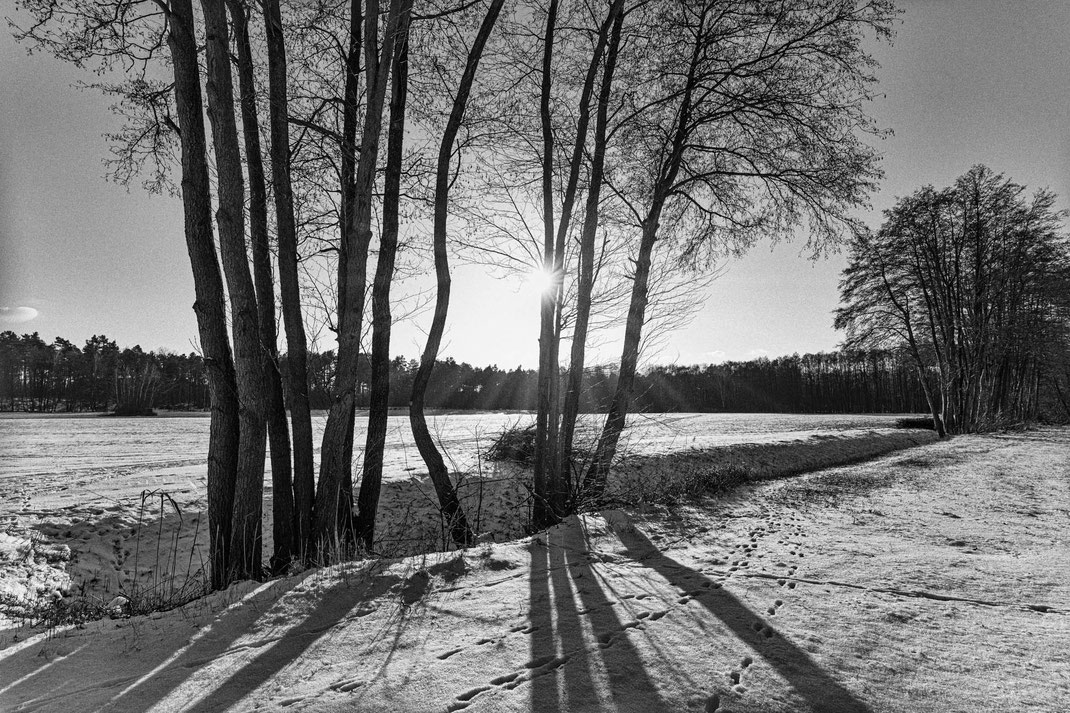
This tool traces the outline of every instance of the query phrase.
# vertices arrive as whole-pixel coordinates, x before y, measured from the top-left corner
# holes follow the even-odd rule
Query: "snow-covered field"
[[[56,486],[101,485],[105,496],[114,488],[129,491],[128,484],[136,480],[138,486],[161,487],[183,482],[183,477],[200,477],[207,451],[209,419],[206,413],[147,418],[78,417],[26,417],[20,414],[0,414],[0,494],[10,489],[13,482],[51,490]],[[853,415],[735,414],[639,414],[631,417],[624,448],[646,455],[739,443],[789,440],[816,434],[891,427],[898,416],[881,414]],[[459,470],[473,470],[478,452],[504,429],[515,424],[526,425],[534,420],[530,414],[502,413],[460,413],[429,417],[429,426]],[[390,416],[384,464],[385,479],[400,479],[424,469],[409,430],[407,415]],[[321,413],[313,418],[314,440],[318,447],[326,417]],[[354,437],[359,449],[365,438],[366,418],[358,418]],[[590,428],[592,417],[583,417]]]
[[[457,552],[346,565],[261,584],[246,582],[167,614],[95,622],[52,632],[0,631],[0,711],[398,711],[524,712],[562,711],[794,713],[836,711],[879,713],[1065,712],[1070,695],[1070,429],[1049,429],[1031,433],[958,437],[851,465],[738,488],[729,495],[696,504],[584,515],[539,536]]]
[[[150,418],[78,417],[0,417],[0,593],[23,598],[77,593],[105,601],[135,586],[167,593],[197,572],[206,556],[205,545],[207,527],[205,469],[209,421],[205,414]],[[635,416],[622,444],[622,453],[642,461],[666,454],[757,444],[770,446],[803,440],[817,442],[823,453],[830,451],[827,439],[857,440],[888,432],[896,416],[880,415],[846,416],[750,414],[665,414]],[[530,504],[521,469],[511,464],[488,464],[479,458],[494,436],[511,425],[531,422],[527,414],[479,413],[439,415],[430,424],[452,465],[471,521],[490,539],[501,541],[521,536]],[[391,416],[386,454],[377,549],[381,554],[396,555],[444,548],[448,544],[438,520],[435,498],[409,430],[407,416]],[[270,471],[266,476],[265,553],[270,554]],[[363,444],[366,419],[358,419],[355,443]],[[834,463],[871,454],[848,450],[846,458],[832,457]],[[317,444],[326,418],[315,418]],[[590,433],[596,422],[590,418],[585,425]],[[790,451],[787,459],[800,457],[797,451]]]

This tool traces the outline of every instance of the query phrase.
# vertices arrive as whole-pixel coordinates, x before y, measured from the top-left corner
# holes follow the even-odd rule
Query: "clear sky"
[[[93,77],[42,54],[27,57],[6,32],[0,32],[0,289],[0,330],[38,331],[46,341],[60,335],[79,344],[94,333],[104,333],[122,344],[190,352],[196,340],[192,279],[184,245],[179,201],[104,182],[105,132],[116,128],[104,97],[70,86]],[[1065,0],[905,0],[894,46],[874,45],[883,97],[870,108],[882,127],[892,128],[894,136],[879,142],[886,178],[865,219],[876,226],[880,211],[923,184],[946,185],[975,164],[982,162],[1032,188],[1049,187],[1060,196],[1060,207],[1070,207],[1070,4]],[[763,245],[727,265],[727,270],[702,296],[705,304],[688,327],[671,335],[655,361],[685,364],[834,349],[840,338],[831,325],[843,255],[809,261],[798,242],[774,246]],[[537,292],[510,281],[493,280],[473,266],[455,270],[450,318],[443,353],[471,363],[534,366],[537,361]],[[424,342],[419,325],[396,328],[393,353],[417,356]],[[599,357],[611,362],[612,349]]]

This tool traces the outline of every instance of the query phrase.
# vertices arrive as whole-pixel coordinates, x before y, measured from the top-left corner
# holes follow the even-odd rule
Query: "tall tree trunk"
[[[438,497],[442,514],[446,521],[454,541],[460,545],[472,544],[472,533],[449,477],[447,468],[429,432],[424,413],[425,395],[441,342],[448,310],[451,282],[448,263],[447,242],[447,224],[449,203],[450,167],[455,141],[463,119],[471,89],[485,45],[500,13],[505,0],[492,0],[468,55],[466,63],[442,137],[437,161],[435,197],[433,247],[437,282],[435,310],[424,351],[414,379],[410,407],[410,422],[416,445],[427,467]]]
[[[352,425],[355,412],[357,379],[368,254],[371,237],[371,205],[385,96],[402,0],[391,0],[381,55],[377,55],[378,0],[369,0],[365,17],[365,49],[368,96],[359,160],[355,177],[356,199],[349,226],[348,243],[351,249],[347,259],[345,280],[344,311],[340,318],[339,345],[332,406],[329,412],[321,449],[320,476],[316,492],[317,537],[323,545],[338,550],[348,549],[352,533],[350,492],[345,489],[352,476]]]
[[[615,0],[606,21],[612,25],[599,94],[593,150],[585,212],[580,241],[579,274],[575,320],[572,339],[569,368],[563,406],[558,451],[558,470],[564,478],[571,479],[573,443],[582,390],[586,346],[593,295],[595,242],[599,218],[599,205],[603,178],[608,126],[608,112],[623,20],[623,0]]]
[[[369,37],[367,43],[362,43],[362,18],[359,0],[350,0],[350,40],[347,52],[343,102],[343,131],[342,136],[340,230],[338,270],[338,312],[337,323],[338,333],[342,334],[346,308],[346,296],[348,292],[349,256],[353,249],[352,222],[357,211],[356,158],[356,139],[358,108],[358,93],[360,73],[360,56],[363,48],[368,53],[367,67],[378,66],[374,54],[377,45],[374,35]],[[342,540],[347,548],[352,548],[355,543],[353,516],[353,491],[351,468],[344,473],[337,505]],[[352,463],[355,422],[355,408],[346,425],[343,447],[345,463]],[[366,272],[366,263],[360,269],[361,275]],[[366,85],[371,86],[370,76]]]
[[[296,229],[290,171],[288,108],[287,97],[287,64],[279,0],[266,0],[264,7],[269,69],[269,118],[270,124],[272,177],[278,244],[281,306],[287,346],[287,366],[291,395],[290,414],[293,439],[294,554],[306,562],[314,550],[313,532],[315,479],[314,474],[314,449],[308,390],[308,366],[307,345],[300,299]]]
[[[339,247],[338,251],[337,282],[338,287],[336,329],[341,333],[344,314],[349,250],[349,227],[356,199],[355,178],[356,158],[356,140],[360,70],[360,57],[362,50],[362,18],[359,0],[351,0],[349,24],[350,34],[346,58],[346,75],[344,81],[342,113],[343,120],[340,173]]]
[[[232,309],[231,313],[240,425],[237,478],[235,484],[231,532],[231,573],[236,578],[260,578],[261,570],[263,476],[266,444],[265,417],[266,406],[262,346],[259,330],[257,303],[247,256],[244,227],[244,185],[235,116],[226,11],[223,0],[202,0],[206,33],[207,87],[208,110],[215,152],[219,201],[216,214],[220,235],[220,251]]]
[[[168,41],[175,81],[174,88],[180,133],[184,231],[193,274],[196,298],[194,306],[204,363],[207,372],[211,413],[207,474],[211,584],[215,590],[228,584],[231,511],[236,474],[239,436],[238,407],[233,360],[226,328],[226,309],[223,285],[213,237],[210,190],[193,10],[190,0],[173,0],[168,18]]]
[[[676,121],[665,156],[654,181],[650,205],[641,226],[641,239],[635,263],[635,270],[616,389],[592,461],[584,478],[583,489],[590,497],[600,497],[605,491],[610,466],[615,456],[618,443],[625,426],[637,367],[643,327],[646,317],[651,259],[663,208],[673,190],[682,161],[685,146],[690,136],[693,107],[692,99],[696,84],[696,75],[704,46],[702,29],[711,8],[706,7],[701,13]]]
[[[249,214],[253,272],[264,361],[263,365],[267,389],[267,418],[272,476],[273,551],[271,559],[272,573],[282,573],[299,551],[295,546],[295,521],[290,436],[283,395],[276,333],[274,280],[269,246],[267,196],[254,79],[254,70],[248,31],[248,18],[242,0],[227,0],[234,28],[246,162],[249,187]]]
[[[378,257],[372,292],[372,350],[370,359],[371,381],[367,434],[361,483],[357,504],[356,537],[370,551],[373,545],[377,509],[381,486],[384,450],[387,431],[390,383],[390,340],[391,324],[390,291],[397,249],[399,225],[400,184],[402,171],[408,74],[408,39],[412,0],[404,0],[398,26],[398,37],[394,49],[392,82],[381,235]]]
[[[555,462],[557,423],[551,422],[554,405],[552,381],[558,379],[557,368],[555,330],[555,290],[547,286],[540,296],[539,364],[537,386],[536,429],[533,464],[533,495],[532,526],[537,529],[543,529],[559,522],[562,515],[557,509],[554,494],[559,488],[554,468]],[[545,28],[540,97],[540,115],[543,144],[542,167],[542,194],[544,234],[542,264],[542,271],[556,280],[554,251],[555,242],[553,193],[554,141],[550,103],[552,86],[552,60],[558,1],[550,0]]]
[[[644,222],[639,250],[635,262],[633,285],[616,388],[596,449],[582,487],[589,496],[598,497],[605,491],[610,466],[615,456],[618,443],[625,426],[638,363],[639,350],[648,297],[648,284],[652,253],[657,234],[661,205],[656,203]]]

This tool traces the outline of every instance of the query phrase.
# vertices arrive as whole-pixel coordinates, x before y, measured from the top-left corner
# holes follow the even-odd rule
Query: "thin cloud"
[[[5,307],[0,307],[0,324],[20,324],[28,322],[36,318],[39,314],[38,310],[31,307],[22,306],[12,307]]]
[[[769,357],[769,351],[765,349],[757,348],[751,350],[747,353],[747,357],[751,359],[762,357]]]

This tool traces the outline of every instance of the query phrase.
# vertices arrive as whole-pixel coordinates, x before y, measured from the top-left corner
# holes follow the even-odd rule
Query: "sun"
[[[541,294],[546,294],[551,292],[556,286],[556,282],[553,273],[545,270],[541,267],[538,267],[529,272],[525,281],[532,288],[536,290]]]

